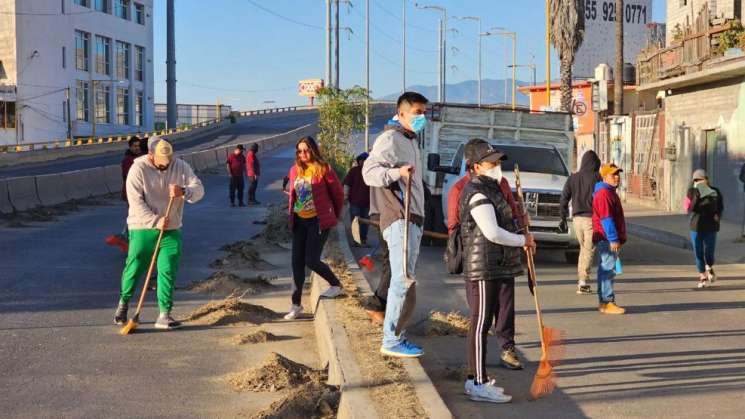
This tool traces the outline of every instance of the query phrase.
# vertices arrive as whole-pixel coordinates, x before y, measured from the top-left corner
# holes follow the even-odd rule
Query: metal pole
[[[332,59],[331,54],[331,0],[326,0],[326,35],[325,50],[326,54],[325,73],[325,84],[327,87],[332,85],[331,76]]]
[[[370,0],[366,0],[365,27],[365,34],[366,46],[365,50],[366,72],[365,70],[366,78],[366,87],[365,110],[365,133],[364,137],[365,145],[365,152],[369,151],[370,117],[369,94],[370,96]]]
[[[402,69],[402,87],[403,85],[402,93],[406,92],[406,42],[407,38],[406,33],[406,6],[407,0],[402,0],[402,5],[403,24],[402,28],[403,36],[402,60],[403,64]]]
[[[444,104],[447,100],[447,49],[447,18],[447,10],[443,9],[444,18],[442,21],[442,45],[442,59],[443,83],[442,101]]]
[[[513,65],[512,72],[512,110],[514,111],[516,108],[516,73],[517,69],[516,64],[517,55],[516,51],[517,45],[517,34],[515,31],[512,35],[513,44],[512,55],[512,61]]]
[[[339,57],[339,49],[340,51],[339,42],[339,33],[340,29],[339,24],[339,8],[340,4],[339,0],[335,0],[335,64],[334,87],[339,90],[340,82],[340,73],[339,66],[340,68]]]
[[[175,47],[175,0],[167,0],[167,58],[166,62],[167,66],[167,128],[175,128],[177,124],[177,108],[176,85],[176,70]]]
[[[545,55],[546,77],[545,83],[546,85],[546,107],[549,108],[550,106],[550,99],[551,95],[550,91],[551,67],[550,53],[551,49],[551,42],[550,23],[551,21],[550,0],[545,0],[545,12],[546,18],[545,25],[546,51]]]
[[[505,69],[503,77],[504,77],[503,82],[503,103],[506,105],[508,102],[508,95],[507,91],[508,91],[507,85],[508,73],[508,69],[507,64],[508,60],[508,56],[509,52],[505,46],[505,55],[504,59],[505,65]]]
[[[68,86],[65,90],[66,107],[67,121],[67,138],[72,140],[72,127],[71,112],[71,108],[70,87]]]
[[[478,105],[481,106],[482,102],[482,35],[481,37],[482,30],[481,25],[481,21],[479,18],[478,23],[479,28],[478,31],[478,48],[477,46],[478,52],[478,68],[477,72],[478,84]]]
[[[91,106],[90,104],[92,125],[91,137],[94,138],[96,137],[96,99],[96,80],[92,80],[91,83],[92,97]]]
[[[442,51],[443,45],[442,43],[443,33],[442,19],[439,20],[438,45],[438,51],[439,55],[438,64],[438,102],[443,103],[443,55]]]
[[[623,87],[624,41],[624,25],[623,18],[624,4],[623,0],[616,0],[616,22],[615,26],[616,34],[616,41],[615,45],[616,49],[616,58],[614,80],[614,115],[623,115]]]

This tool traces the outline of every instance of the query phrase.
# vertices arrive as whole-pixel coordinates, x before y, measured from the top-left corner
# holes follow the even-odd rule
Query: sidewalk
[[[676,213],[664,211],[629,202],[623,204],[626,217],[627,227],[629,233],[647,240],[673,247],[690,250],[692,249],[689,236],[689,219],[686,213]],[[717,257],[721,262],[730,263],[745,263],[745,241],[741,236],[741,228],[739,224],[723,220],[718,237]]]

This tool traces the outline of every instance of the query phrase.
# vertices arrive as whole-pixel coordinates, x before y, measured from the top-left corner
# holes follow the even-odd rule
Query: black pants
[[[249,203],[256,202],[256,192],[258,184],[258,177],[254,176],[249,176],[248,179],[248,201]]]
[[[236,193],[237,195],[239,204],[243,204],[243,200],[244,180],[242,175],[238,176],[232,176],[231,174],[230,181],[229,195],[231,204],[235,204]]]
[[[499,347],[503,350],[514,346],[515,321],[514,300],[514,278],[504,280],[490,281],[466,281],[466,293],[471,312],[470,325],[468,337],[469,347],[469,373],[475,376],[476,383],[480,384],[488,381],[486,371],[487,336],[493,320],[496,319],[495,332]]]
[[[321,255],[330,230],[320,230],[319,222],[317,217],[308,219],[304,219],[294,215],[293,229],[292,256],[292,262],[294,286],[292,296],[292,303],[296,305],[300,305],[303,288],[305,281],[305,268],[306,266],[314,272],[322,277],[332,286],[340,286],[340,282],[328,265],[321,261]]]
[[[385,311],[388,292],[390,286],[391,276],[391,271],[389,257],[389,252],[387,244],[382,235],[379,229],[375,229],[378,233],[379,250],[382,260],[380,264],[381,273],[378,285],[373,296],[369,301],[367,309],[378,311]]]

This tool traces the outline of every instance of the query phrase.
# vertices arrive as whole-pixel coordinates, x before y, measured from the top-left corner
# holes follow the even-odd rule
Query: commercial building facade
[[[104,136],[151,130],[153,126],[154,107],[153,40],[153,0],[0,0],[0,9],[7,13],[0,15],[0,145],[23,145],[75,137]]]

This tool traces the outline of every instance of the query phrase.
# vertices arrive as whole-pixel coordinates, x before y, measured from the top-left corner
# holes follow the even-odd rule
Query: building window
[[[135,99],[135,125],[140,127],[144,126],[144,96],[142,91],[137,91]]]
[[[117,88],[117,123],[120,125],[130,125],[129,114],[129,90],[125,88]]]
[[[89,0],[74,0],[74,4],[76,4],[83,7],[89,7]]]
[[[116,41],[116,49],[117,61],[116,65],[117,69],[116,76],[119,80],[125,80],[129,79],[130,67],[130,44],[120,41]]]
[[[89,114],[89,83],[85,81],[78,80],[76,84],[77,102],[77,120],[84,121],[90,121]]]
[[[89,60],[88,62],[89,52],[90,34],[88,33],[76,30],[75,32],[76,52],[76,69],[84,71],[89,71]]]
[[[116,16],[126,20],[130,20],[130,12],[129,8],[130,4],[130,0],[114,0],[114,11]]]
[[[0,101],[0,129],[11,129],[16,127],[15,119],[15,110],[16,106],[15,102],[10,102]]]
[[[101,124],[107,124],[111,122],[110,114],[111,92],[111,87],[104,85],[97,85],[95,95],[95,113],[96,123]]]
[[[109,38],[103,37],[96,35],[96,56],[95,60],[96,64],[96,72],[103,75],[111,75],[111,41]]]
[[[144,69],[145,51],[144,47],[139,46],[135,46],[135,80],[140,81],[144,81]]]
[[[134,10],[135,22],[142,25],[145,25],[145,8],[143,4],[138,3],[134,3]]]
[[[97,11],[105,13],[109,13],[109,0],[94,0],[94,9]]]
[[[62,48],[62,68],[66,68],[66,48],[64,45]]]

